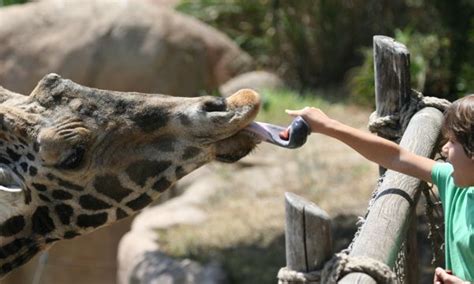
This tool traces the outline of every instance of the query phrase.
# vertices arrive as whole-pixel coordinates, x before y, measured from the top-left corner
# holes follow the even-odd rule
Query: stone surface
[[[217,284],[226,282],[226,276],[219,264],[213,263],[203,266],[196,262],[187,259],[181,260],[176,260],[158,251],[148,251],[143,254],[142,259],[134,268],[131,274],[125,283],[136,284]]]
[[[265,71],[251,71],[238,75],[231,79],[220,86],[219,90],[222,95],[226,97],[230,96],[237,91],[244,88],[248,88],[256,90],[257,92],[261,92],[263,90],[283,88],[286,86],[283,80],[273,73]]]
[[[180,96],[193,96],[202,90],[213,90],[226,81],[238,74],[252,69],[252,59],[243,52],[226,36],[214,29],[194,19],[159,5],[152,4],[147,1],[83,0],[47,0],[23,5],[15,5],[0,9],[0,85],[17,92],[28,94],[45,74],[53,72],[88,86],[123,91],[133,91],[163,93]]]
[[[178,187],[184,188],[185,193],[160,205],[146,208],[134,219],[131,230],[120,241],[118,249],[118,283],[124,284],[129,283],[152,284],[156,283],[175,284],[209,284],[226,283],[226,275],[222,267],[217,263],[202,264],[188,259],[179,260],[171,258],[161,251],[156,230],[165,230],[173,226],[186,225],[199,225],[207,220],[207,214],[201,208],[215,192],[218,188],[218,184],[225,184],[210,167],[206,166],[195,171],[178,182]],[[212,183],[216,186],[208,186]]]

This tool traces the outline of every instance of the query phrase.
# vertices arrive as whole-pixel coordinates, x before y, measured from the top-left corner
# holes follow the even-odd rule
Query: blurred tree
[[[474,0],[455,0],[451,1],[439,0],[324,0],[302,1],[260,0],[188,0],[182,2],[177,9],[192,15],[214,26],[228,35],[255,58],[260,67],[273,69],[286,79],[290,85],[303,89],[321,87],[333,84],[341,84],[346,78],[347,71],[371,58],[371,52],[359,52],[364,47],[371,47],[373,34],[382,34],[394,37],[407,44],[412,56],[412,69],[415,86],[426,94],[454,99],[461,93],[473,91],[474,57]],[[361,73],[349,84],[356,93],[371,87]],[[364,72],[367,76],[371,75],[371,64],[363,63],[363,67],[349,73],[353,79],[357,72]],[[364,86],[355,86],[356,81]]]
[[[470,0],[453,0],[449,1],[441,0],[431,0],[430,3],[436,8],[439,13],[439,18],[444,28],[441,33],[447,36],[450,42],[450,47],[449,58],[447,63],[449,72],[448,77],[447,89],[448,99],[457,99],[458,93],[468,91],[474,92],[473,89],[467,91],[467,86],[461,82],[465,79],[463,73],[470,69],[474,68],[474,1]],[[474,77],[467,78],[472,82],[474,79]]]
[[[406,8],[402,0],[334,0],[297,1],[263,0],[190,0],[181,2],[177,9],[192,15],[217,28],[233,38],[245,50],[255,57],[262,68],[270,68],[278,71],[291,85],[303,88],[313,88],[324,85],[338,83],[344,78],[344,73],[351,67],[361,63],[361,59],[357,52],[357,48],[371,43],[373,34],[388,33],[398,26],[400,20],[392,11],[402,11]]]
[[[280,23],[276,25],[277,35],[279,37],[280,47],[279,57],[285,60],[291,66],[290,71],[298,74],[298,81],[303,85],[311,88],[340,82],[344,77],[344,73],[350,68],[359,64],[361,60],[357,52],[358,48],[363,45],[371,44],[373,34],[384,34],[390,32],[397,25],[399,20],[389,11],[404,9],[403,1],[373,0],[331,1],[327,0],[320,0],[316,1],[282,1],[276,12],[276,17],[280,19]]]
[[[0,0],[0,7],[3,6],[11,5],[16,4],[23,4],[29,1],[27,0]]]

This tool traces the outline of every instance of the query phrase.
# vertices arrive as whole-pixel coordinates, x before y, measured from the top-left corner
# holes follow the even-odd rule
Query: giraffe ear
[[[6,89],[1,86],[0,87],[0,103],[2,103],[10,99],[22,98],[26,98],[25,97],[24,95],[13,92]]]

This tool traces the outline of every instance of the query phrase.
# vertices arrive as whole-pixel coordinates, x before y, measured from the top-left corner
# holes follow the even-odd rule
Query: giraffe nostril
[[[202,110],[206,112],[215,112],[226,111],[227,108],[225,99],[223,98],[215,98],[211,100],[209,100],[203,103]]]

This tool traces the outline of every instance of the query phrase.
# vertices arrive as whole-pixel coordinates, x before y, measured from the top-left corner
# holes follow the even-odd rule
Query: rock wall
[[[252,69],[252,59],[222,33],[194,19],[167,8],[146,1],[90,0],[51,0],[21,5],[15,5],[0,9],[0,85],[17,92],[28,94],[45,74],[53,72],[84,85],[112,90],[163,93],[179,96],[196,96],[200,90],[215,90],[224,82],[238,74]]]

